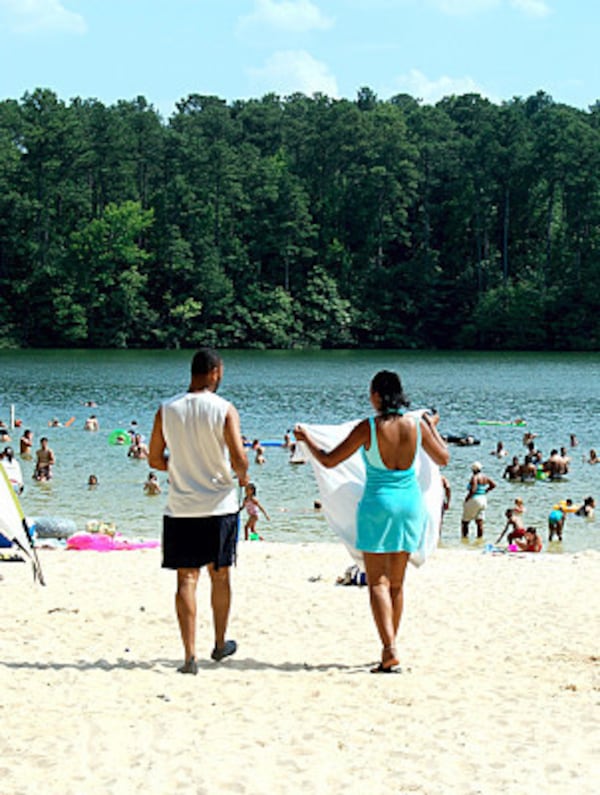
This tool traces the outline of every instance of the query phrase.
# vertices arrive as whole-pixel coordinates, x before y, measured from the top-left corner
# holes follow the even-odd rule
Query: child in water
[[[254,439],[251,445],[251,449],[255,452],[255,464],[263,465],[266,461],[264,454],[264,450],[260,443],[258,439]]]
[[[264,540],[257,534],[256,527],[258,520],[260,510],[264,514],[267,520],[271,519],[256,497],[256,488],[253,483],[249,483],[245,488],[245,497],[243,502],[243,506],[246,510],[248,517],[244,527],[244,540],[253,539]]]
[[[521,517],[518,510],[515,508],[510,508],[505,511],[505,516],[507,520],[502,536],[507,530],[511,530],[508,534],[507,539],[509,544],[515,543],[519,539],[523,539],[525,536],[525,528]]]

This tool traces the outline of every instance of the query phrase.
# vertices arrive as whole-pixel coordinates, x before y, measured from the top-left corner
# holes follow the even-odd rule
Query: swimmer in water
[[[40,482],[45,482],[51,480],[52,476],[52,468],[55,463],[55,457],[53,451],[48,445],[48,438],[43,436],[40,440],[40,447],[36,452],[36,466],[34,472],[33,478]]]
[[[161,494],[161,489],[156,473],[150,472],[144,484],[144,493],[148,496],[153,496]]]
[[[498,441],[497,444],[496,449],[491,451],[491,455],[498,457],[496,458],[501,458],[507,456],[508,452],[504,446],[503,441]]]
[[[96,415],[92,414],[86,420],[84,426],[84,430],[89,431],[99,431],[99,423]]]
[[[254,439],[252,443],[251,448],[255,453],[255,463],[261,465],[265,463],[266,461],[264,454],[264,450],[260,443],[258,439]]]
[[[521,465],[518,456],[513,456],[511,464],[507,465],[503,473],[502,478],[510,480],[519,480],[521,476]]]
[[[583,503],[575,512],[575,516],[583,517],[589,519],[593,519],[595,510],[595,501],[593,497],[589,496],[590,497],[585,498]]]
[[[149,453],[147,445],[143,442],[141,434],[135,432],[133,441],[127,453],[128,457],[131,457],[137,459],[146,459]]]
[[[20,439],[20,454],[22,458],[27,459],[32,459],[33,432],[27,428]]]
[[[21,494],[24,489],[24,485],[21,467],[14,455],[13,447],[6,446],[0,455],[0,464],[4,469],[11,485],[16,494]]]

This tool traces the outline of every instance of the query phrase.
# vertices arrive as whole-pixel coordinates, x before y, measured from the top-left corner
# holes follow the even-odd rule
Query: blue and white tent
[[[3,467],[0,466],[0,545],[6,547],[16,547],[30,559],[33,567],[34,579],[38,579],[41,585],[45,584],[42,571],[24,515],[18,498]]]

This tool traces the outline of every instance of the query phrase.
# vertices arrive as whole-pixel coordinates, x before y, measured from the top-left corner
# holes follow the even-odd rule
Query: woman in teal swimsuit
[[[334,467],[362,448],[366,469],[366,484],[357,515],[357,548],[363,551],[372,612],[383,647],[381,662],[372,672],[391,672],[399,663],[395,644],[403,607],[403,586],[406,567],[410,553],[418,549],[424,529],[424,515],[423,500],[413,465],[420,445],[438,466],[448,464],[449,452],[436,427],[439,416],[425,414],[420,420],[404,415],[403,409],[408,406],[398,374],[388,371],[379,371],[371,381],[370,398],[377,415],[361,421],[339,445],[329,452],[319,449],[307,432],[299,426],[295,430],[296,439],[305,442],[319,463],[328,468]]]

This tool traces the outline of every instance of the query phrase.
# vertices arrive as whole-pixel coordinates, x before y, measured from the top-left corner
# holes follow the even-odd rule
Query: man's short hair
[[[202,348],[197,351],[193,358],[191,366],[191,372],[192,376],[197,375],[205,375],[221,365],[222,361],[217,351],[211,348]]]

